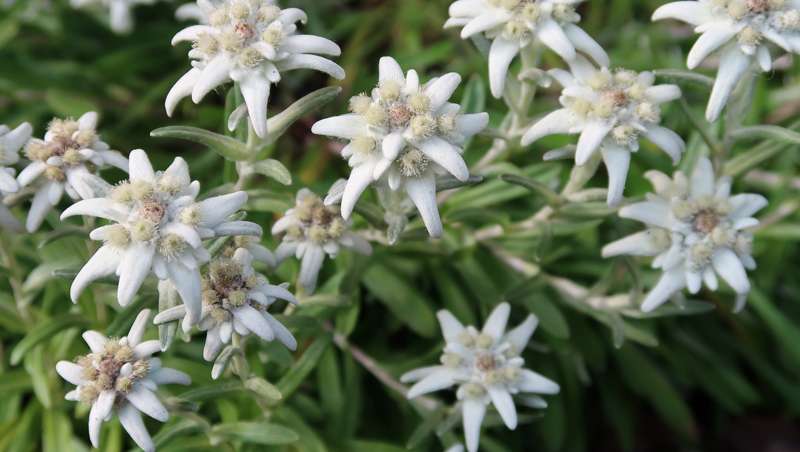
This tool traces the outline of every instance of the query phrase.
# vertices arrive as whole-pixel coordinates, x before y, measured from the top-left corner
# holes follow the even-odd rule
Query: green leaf
[[[730,132],[730,136],[735,140],[741,140],[762,139],[773,140],[788,144],[800,144],[800,133],[787,128],[773,125],[760,125],[756,126],[749,126],[739,128]]]
[[[150,132],[151,136],[157,138],[172,138],[190,141],[205,145],[223,157],[230,160],[237,161],[243,161],[252,157],[252,154],[245,144],[230,137],[211,132],[200,128],[185,126],[169,126],[156,129]]]
[[[558,307],[552,301],[545,297],[538,294],[534,294],[526,297],[522,301],[526,308],[538,317],[540,321],[541,328],[545,331],[560,339],[568,339],[570,336],[570,329],[566,319]]]
[[[231,382],[227,382],[205,386],[184,392],[178,395],[179,398],[190,402],[198,402],[213,399],[242,391],[245,389],[242,383],[238,381],[233,381]]]
[[[251,444],[270,445],[284,445],[296,442],[299,438],[297,434],[292,430],[286,427],[265,422],[237,422],[216,425],[212,428],[210,434],[212,438],[235,441],[240,441]]]
[[[636,394],[648,400],[660,415],[664,421],[671,425],[675,430],[688,437],[694,430],[694,420],[690,410],[684,401],[682,395],[678,393],[667,377],[665,372],[654,364],[647,355],[634,346],[626,345],[616,352],[619,363],[619,368],[624,378]]]
[[[304,352],[300,358],[280,380],[276,385],[279,391],[283,396],[288,398],[314,369],[317,365],[322,355],[331,343],[331,337],[327,334],[323,334],[316,339]]]
[[[283,397],[279,389],[274,385],[262,378],[258,377],[251,377],[244,382],[244,386],[249,390],[264,398],[267,402],[276,402],[282,399]]]
[[[65,91],[50,89],[45,92],[45,101],[58,116],[65,117],[72,117],[76,118],[89,111],[98,111],[97,107],[93,102],[86,100],[86,96]]]
[[[29,374],[22,370],[13,370],[11,371],[3,371],[0,375],[0,393],[5,395],[15,393],[28,391],[32,387],[32,383]]]
[[[42,341],[52,338],[53,335],[61,331],[69,328],[85,326],[87,322],[82,316],[71,314],[42,321],[27,334],[14,348],[11,354],[10,361],[12,365],[16,365],[20,363],[23,357],[34,347]]]
[[[288,169],[280,162],[274,159],[268,159],[266,160],[259,161],[253,164],[253,170],[257,173],[273,179],[284,185],[291,185],[292,181],[292,177]]]
[[[710,77],[690,71],[677,69],[659,69],[652,72],[658,77],[660,77],[675,81],[682,81],[691,82],[703,85],[709,88],[713,87],[714,83],[714,79]]]
[[[669,303],[662,306],[658,309],[654,311],[645,313],[637,309],[630,309],[622,311],[623,315],[633,318],[642,319],[673,316],[687,315],[694,315],[706,313],[715,309],[715,305],[707,302],[690,300],[687,300],[680,305],[673,303]]]
[[[296,101],[280,113],[274,116],[268,120],[268,135],[264,142],[263,147],[273,144],[284,134],[293,123],[303,117],[335,99],[341,91],[341,87],[326,87],[313,92]]]
[[[33,389],[37,399],[45,408],[50,409],[52,405],[52,400],[48,375],[51,369],[45,367],[45,358],[44,351],[42,346],[38,346],[30,351],[24,356],[24,366],[31,379]]]
[[[401,321],[418,334],[425,337],[434,337],[437,333],[437,325],[434,313],[426,299],[412,283],[399,276],[397,272],[379,263],[374,263],[366,271],[362,281],[370,292],[376,297]]]
[[[538,194],[544,198],[546,204],[553,206],[562,204],[563,200],[560,195],[559,195],[545,184],[530,178],[509,174],[500,175],[501,179],[509,183],[524,187],[533,192]]]
[[[787,147],[781,143],[767,143],[755,147],[745,152],[741,153],[730,159],[725,163],[723,172],[725,176],[735,177],[752,169],[782,152]]]
[[[780,310],[775,305],[762,291],[754,287],[749,296],[749,303],[752,308],[763,320],[768,325],[768,329],[775,337],[778,343],[782,344],[781,348],[793,361],[795,366],[800,366],[800,328],[795,324]]]
[[[464,113],[477,113],[484,112],[486,107],[486,90],[485,83],[480,75],[476,74],[473,74],[465,86],[462,98],[460,104]]]
[[[617,207],[610,207],[604,202],[583,202],[581,203],[570,203],[563,206],[558,209],[559,213],[567,217],[578,218],[598,218],[610,216],[617,211]]]

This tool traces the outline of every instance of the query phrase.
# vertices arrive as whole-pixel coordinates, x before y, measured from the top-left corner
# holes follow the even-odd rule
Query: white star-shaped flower
[[[312,127],[312,133],[350,140],[342,152],[352,169],[341,200],[341,209],[344,219],[349,218],[360,195],[374,181],[385,181],[392,191],[405,191],[416,206],[431,236],[441,236],[442,226],[436,201],[436,176],[448,173],[459,180],[466,181],[469,177],[469,171],[462,157],[464,142],[487,126],[489,118],[487,113],[461,114],[459,105],[448,101],[460,83],[461,77],[455,73],[450,73],[421,85],[417,72],[411,69],[405,76],[399,64],[392,57],[382,57],[379,66],[379,84],[369,96],[365,94],[353,97],[350,102],[352,113],[321,120]]]
[[[12,166],[16,164],[19,160],[19,152],[31,138],[32,132],[32,126],[26,122],[13,129],[13,130],[4,125],[0,125],[0,225],[9,229],[20,229],[19,223],[2,201],[4,196],[11,193],[16,193],[20,188],[15,176],[15,170]]]
[[[99,448],[101,425],[116,413],[122,425],[137,445],[147,452],[155,451],[155,447],[141,417],[142,412],[161,422],[167,422],[169,413],[156,394],[159,384],[176,384],[187,385],[191,383],[190,377],[184,373],[171,368],[162,367],[159,359],[150,356],[162,349],[158,340],[141,341],[148,323],[149,310],[143,310],[136,318],[127,336],[120,338],[108,338],[96,331],[87,331],[82,334],[92,353],[78,357],[75,362],[61,361],[56,364],[58,375],[78,387],[65,395],[67,400],[83,402],[91,406],[88,423],[90,440],[94,448]]]
[[[365,239],[349,230],[349,222],[341,217],[338,206],[325,206],[320,197],[307,189],[301,189],[296,196],[296,206],[290,209],[272,227],[272,235],[283,234],[282,242],[275,251],[278,263],[293,255],[302,261],[297,283],[303,287],[306,293],[312,293],[316,287],[318,275],[326,255],[335,258],[341,248],[346,248],[365,255],[371,254],[372,248]]]
[[[538,319],[530,314],[523,323],[506,333],[506,327],[510,312],[509,303],[501,303],[492,312],[481,331],[471,326],[465,327],[447,310],[438,311],[437,315],[446,344],[441,359],[442,364],[413,370],[400,377],[402,382],[416,382],[406,395],[410,399],[431,392],[458,386],[457,395],[462,407],[463,425],[467,450],[473,452],[477,451],[481,426],[488,404],[493,404],[507,427],[513,430],[517,425],[517,412],[513,398],[521,393],[554,394],[559,392],[559,385],[543,376],[524,367],[525,361],[521,356],[538,323]],[[521,397],[526,405],[546,407],[546,402],[538,396]]]
[[[644,300],[641,307],[644,312],[651,311],[667,301],[672,295],[687,287],[692,294],[698,292],[703,284],[714,292],[718,287],[717,274],[733,288],[737,295],[736,311],[741,310],[751,287],[745,269],[754,269],[757,262],[751,257],[753,236],[748,230],[760,223],[752,216],[768,204],[767,199],[758,194],[741,194],[730,196],[731,180],[727,177],[716,179],[711,162],[705,158],[700,158],[689,180],[682,172],[677,171],[672,179],[659,171],[651,171],[646,174],[654,186],[657,193],[648,195],[648,200],[620,208],[619,216],[646,223],[648,229],[621,239],[605,246],[602,252],[604,257],[621,255],[654,256],[653,267],[663,270],[663,275]]]
[[[119,184],[105,197],[80,201],[70,207],[62,214],[62,219],[79,214],[107,219],[114,223],[94,229],[89,236],[104,243],[76,276],[71,288],[71,298],[75,302],[88,284],[97,279],[115,274],[119,277],[117,296],[120,304],[124,306],[129,304],[145,279],[151,272],[161,280],[169,280],[174,284],[186,307],[191,324],[195,324],[201,316],[201,282],[199,266],[208,261],[209,255],[203,244],[203,240],[221,236],[240,235],[260,235],[262,231],[258,224],[242,221],[228,221],[228,217],[240,209],[248,199],[246,193],[241,191],[196,201],[200,186],[197,181],[191,182],[187,163],[179,156],[164,172],[155,172],[145,152],[139,149],[130,153],[130,181]]]
[[[93,8],[107,10],[109,18],[110,28],[116,33],[122,34],[131,32],[134,24],[132,10],[135,6],[153,4],[158,0],[70,0],[70,4],[75,8]]]
[[[492,42],[489,54],[489,72],[491,93],[498,98],[502,96],[508,70],[513,59],[524,49],[532,45],[544,44],[567,61],[573,60],[579,52],[586,54],[602,66],[609,66],[609,59],[603,48],[582,29],[576,25],[580,20],[580,16],[576,11],[576,6],[584,0],[458,0],[451,5],[449,11],[451,17],[445,24],[445,28],[462,27],[461,37],[465,39],[483,32]]]
[[[692,25],[700,36],[689,53],[687,63],[688,69],[694,69],[712,53],[719,51],[720,57],[719,69],[707,108],[706,117],[712,122],[717,120],[739,82],[755,62],[763,72],[771,71],[772,63],[768,42],[772,43],[788,53],[800,53],[800,0],[700,0],[696,1],[679,1],[666,4],[657,9],[652,16],[652,20],[676,19]]]
[[[34,232],[39,228],[45,217],[60,201],[65,191],[69,197],[75,200],[91,198],[104,195],[109,185],[96,174],[98,170],[112,166],[128,172],[128,160],[116,151],[110,150],[109,145],[102,141],[96,130],[98,119],[97,112],[87,112],[77,120],[65,119],[54,119],[49,125],[43,140],[35,139],[30,140],[26,148],[26,155],[30,162],[18,175],[17,180],[22,188],[33,184],[37,187],[26,222],[26,227],[29,232]]]
[[[677,165],[686,144],[675,132],[659,125],[661,118],[660,104],[680,98],[681,92],[677,85],[654,85],[654,75],[650,72],[638,73],[623,69],[612,71],[605,67],[598,69],[581,56],[570,62],[571,73],[560,69],[552,70],[548,73],[564,87],[560,99],[562,108],[543,117],[523,135],[522,144],[526,146],[545,136],[562,133],[579,134],[575,160],[577,165],[585,165],[599,148],[609,174],[608,202],[610,206],[619,203],[622,199],[632,152],[638,151],[640,136],[646,138],[666,152]]]
[[[207,19],[200,24],[188,27],[176,34],[172,41],[173,45],[185,41],[193,41],[193,48],[189,53],[193,68],[176,82],[168,94],[165,105],[167,113],[171,116],[178,102],[189,95],[197,104],[213,89],[230,81],[235,81],[246,103],[232,112],[228,122],[229,128],[233,131],[241,119],[249,114],[250,121],[258,137],[265,138],[267,134],[267,105],[272,84],[280,82],[282,72],[298,69],[311,69],[320,71],[340,80],[345,77],[344,70],[333,62],[318,55],[338,56],[342,52],[336,43],[318,36],[298,34],[296,23],[308,20],[305,12],[296,8],[283,9],[262,0],[228,0],[219,4],[203,1],[198,1],[198,8],[206,14]]]
[[[231,256],[223,256],[212,260],[202,278],[203,292],[203,303],[202,316],[198,326],[201,330],[207,331],[203,357],[209,362],[216,357],[223,345],[229,343],[234,332],[245,337],[251,333],[266,341],[277,339],[291,350],[296,350],[297,342],[288,329],[270,314],[266,311],[278,298],[297,304],[296,298],[282,285],[271,285],[267,278],[254,270],[252,264],[254,257],[245,248],[237,248]],[[157,324],[183,319],[183,327],[187,332],[190,327],[184,306],[177,306],[159,313],[153,321]]]

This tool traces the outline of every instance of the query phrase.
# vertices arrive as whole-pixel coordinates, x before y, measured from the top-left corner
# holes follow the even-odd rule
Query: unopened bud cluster
[[[248,293],[259,284],[259,278],[254,274],[246,276],[242,264],[230,258],[222,257],[211,262],[207,274],[202,277],[202,299],[204,307],[217,322],[231,321],[232,315],[231,311],[244,305],[249,304],[255,308],[259,308],[260,304],[248,302]]]
[[[65,168],[81,165],[85,165],[90,172],[95,172],[97,168],[89,162],[87,157],[81,153],[82,150],[91,148],[99,138],[94,129],[81,128],[77,120],[69,119],[53,119],[49,125],[45,140],[32,139],[26,147],[25,152],[29,160],[34,161],[44,162],[47,166],[43,174],[50,180],[61,182],[66,179]]]
[[[286,230],[287,237],[297,241],[308,240],[317,244],[323,244],[329,241],[338,239],[347,231],[347,224],[340,214],[338,206],[325,206],[321,198],[316,195],[310,194],[299,199],[293,212],[298,222]]]
[[[562,101],[576,116],[584,120],[593,119],[613,122],[617,125],[611,132],[611,136],[618,144],[627,146],[637,141],[646,124],[658,124],[661,119],[661,111],[659,105],[648,100],[646,94],[648,88],[652,86],[653,78],[650,73],[639,74],[633,71],[622,69],[612,71],[606,68],[600,68],[585,83],[594,92],[591,98],[583,96],[579,97],[564,94]]]
[[[490,335],[482,333],[473,327],[467,327],[458,335],[457,342],[460,347],[447,347],[440,360],[444,366],[454,369],[460,369],[471,375],[468,382],[460,386],[457,393],[459,398],[479,398],[486,394],[486,388],[490,386],[501,385],[508,387],[510,392],[515,393],[513,386],[520,378],[524,361],[519,355],[520,351],[515,349],[509,342],[497,341]]]
[[[222,52],[230,55],[242,66],[252,68],[257,66],[266,60],[273,60],[277,57],[276,49],[287,35],[294,32],[296,28],[292,23],[288,25],[278,19],[282,10],[277,6],[257,0],[241,0],[232,2],[226,2],[217,7],[209,16],[209,25],[216,29],[216,33],[200,33],[193,43],[194,52],[209,59]]]
[[[102,351],[79,357],[76,362],[81,368],[81,377],[86,381],[78,387],[78,395],[80,401],[91,405],[98,397],[101,392],[110,390],[125,394],[129,392],[136,382],[146,377],[150,369],[149,359],[137,359],[132,347],[128,345],[128,339],[124,337],[120,339],[112,338],[107,341]]]

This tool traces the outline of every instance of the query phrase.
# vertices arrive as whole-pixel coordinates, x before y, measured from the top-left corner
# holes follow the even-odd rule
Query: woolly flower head
[[[464,142],[487,126],[489,117],[486,113],[461,114],[459,105],[447,102],[460,83],[461,77],[455,73],[450,73],[421,85],[418,74],[412,69],[406,75],[394,58],[383,57],[379,65],[379,84],[369,95],[363,94],[352,98],[350,104],[352,113],[325,119],[314,124],[312,131],[317,134],[350,140],[342,153],[348,160],[352,170],[341,200],[342,216],[349,218],[359,197],[373,181],[384,180],[392,191],[404,190],[417,207],[431,236],[440,236],[442,227],[436,203],[436,176],[448,173],[462,182],[469,178],[469,171],[462,157]]]
[[[148,452],[156,450],[153,442],[143,423],[140,412],[165,423],[169,416],[167,410],[156,395],[158,384],[190,384],[189,376],[174,369],[162,367],[159,359],[150,356],[160,350],[160,342],[156,340],[142,341],[150,313],[144,309],[136,318],[127,336],[120,338],[108,338],[96,331],[88,331],[82,334],[84,339],[91,349],[91,353],[77,358],[75,362],[59,361],[56,367],[59,376],[78,387],[65,395],[67,400],[78,401],[90,405],[89,420],[89,437],[94,448],[99,447],[101,425],[116,412],[122,425],[139,447]]]
[[[575,160],[578,165],[585,165],[597,150],[601,150],[609,175],[608,204],[613,205],[619,203],[622,198],[630,162],[630,154],[638,150],[640,137],[645,137],[670,155],[674,164],[678,162],[685,147],[683,140],[675,132],[660,126],[660,105],[680,97],[682,91],[675,85],[654,85],[654,75],[649,72],[638,73],[623,69],[596,68],[580,57],[570,63],[571,73],[557,68],[548,73],[564,87],[560,99],[562,108],[547,115],[532,126],[522,138],[522,145],[528,145],[545,136],[560,133],[579,134]]]
[[[511,63],[518,53],[535,43],[541,43],[550,48],[567,61],[573,60],[579,51],[586,54],[602,66],[608,66],[609,60],[605,51],[582,29],[576,25],[581,19],[575,8],[584,0],[457,0],[450,7],[450,18],[445,24],[445,28],[462,27],[461,37],[465,39],[483,32],[492,42],[489,54],[489,70],[491,93],[499,99],[502,95],[508,70]]]
[[[457,386],[457,396],[462,408],[463,427],[468,451],[473,452],[477,451],[481,425],[488,405],[492,403],[508,428],[514,430],[517,425],[517,413],[513,397],[521,393],[555,394],[559,392],[559,386],[550,380],[524,367],[525,361],[521,356],[538,323],[537,317],[531,315],[519,326],[506,333],[506,327],[510,312],[509,303],[501,303],[492,311],[481,331],[472,326],[465,327],[448,311],[440,311],[437,315],[446,343],[440,365],[412,370],[401,377],[402,382],[416,382],[406,396],[411,399],[430,392]],[[537,407],[546,407],[546,402],[537,396],[528,396],[522,402]]]
[[[296,340],[284,325],[266,311],[278,299],[296,303],[294,296],[282,285],[271,285],[266,277],[256,272],[252,267],[253,256],[245,248],[236,248],[231,255],[227,252],[211,261],[202,278],[202,316],[198,326],[202,330],[207,332],[203,357],[210,362],[215,358],[223,345],[229,343],[233,332],[243,336],[253,334],[266,341],[277,339],[292,351],[297,347]],[[184,306],[178,306],[159,313],[154,320],[156,324],[182,319],[185,331],[189,328]]]
[[[51,121],[43,140],[36,139],[29,140],[24,152],[31,163],[22,170],[16,179],[21,187],[36,185],[36,191],[26,223],[29,232],[33,232],[39,228],[45,217],[59,202],[65,191],[74,200],[85,199],[103,195],[109,185],[97,175],[99,169],[113,166],[128,172],[128,160],[118,152],[109,149],[109,145],[102,141],[96,129],[99,116],[94,112],[87,112],[77,120],[56,118]]]
[[[661,269],[663,274],[656,286],[648,293],[642,304],[642,311],[651,311],[665,302],[674,294],[687,287],[692,294],[699,292],[703,282],[712,292],[718,288],[717,274],[733,288],[737,295],[736,311],[743,308],[750,286],[745,269],[754,269],[756,264],[751,255],[753,236],[748,230],[760,223],[752,216],[768,204],[764,196],[753,194],[730,195],[731,181],[727,176],[716,180],[710,160],[701,158],[689,179],[679,170],[672,179],[657,171],[647,173],[657,192],[649,195],[647,201],[633,204],[620,209],[619,216],[646,223],[648,229],[606,245],[603,250],[603,257],[622,255],[655,256],[652,267]]]
[[[218,3],[198,0],[198,8],[207,15],[202,24],[191,26],[179,32],[173,39],[173,45],[185,41],[192,41],[193,47],[189,53],[193,68],[177,82],[168,94],[165,106],[170,116],[178,102],[190,94],[194,103],[199,103],[205,95],[218,86],[231,81],[236,81],[246,103],[234,111],[229,118],[229,127],[233,130],[241,119],[248,114],[252,125],[258,136],[264,138],[267,134],[267,106],[271,85],[280,81],[282,72],[298,69],[311,69],[320,71],[342,80],[345,75],[343,69],[331,61],[318,55],[338,56],[341,50],[334,42],[318,36],[298,34],[296,23],[307,21],[306,13],[296,8],[282,9],[272,3],[261,0],[228,0]]]
[[[720,51],[719,69],[705,115],[709,121],[716,121],[737,85],[755,61],[763,72],[771,71],[772,57],[768,46],[770,42],[788,53],[800,53],[800,0],[701,0],[672,2],[662,6],[653,13],[652,20],[676,19],[692,25],[701,36],[688,54],[687,65],[692,70],[714,52]]]
[[[199,320],[201,309],[201,284],[198,266],[210,259],[202,240],[227,235],[261,235],[261,228],[253,223],[227,220],[246,202],[247,193],[239,192],[209,198],[198,202],[199,182],[191,182],[187,164],[182,158],[178,158],[164,171],[155,172],[143,150],[134,150],[130,156],[130,180],[117,185],[106,197],[79,201],[64,212],[62,218],[78,215],[87,215],[111,220],[112,224],[100,227],[91,232],[90,238],[105,242],[76,276],[71,288],[71,298],[76,301],[86,286],[94,280],[116,273],[119,277],[117,296],[121,306],[129,304],[147,276],[152,272],[161,280],[170,280],[175,286],[185,305],[192,325]]]
[[[108,14],[110,27],[114,32],[120,34],[129,33],[133,28],[134,24],[132,10],[135,6],[145,4],[153,4],[157,0],[70,0],[71,6],[75,8],[88,9],[95,9],[102,10]]]
[[[297,194],[295,207],[290,209],[273,225],[272,235],[283,234],[282,242],[276,250],[278,263],[293,255],[302,261],[298,282],[308,293],[314,292],[319,272],[326,255],[335,257],[343,246],[361,254],[370,255],[372,250],[370,244],[360,236],[350,231],[349,222],[341,217],[337,206],[325,206],[320,197],[307,189],[301,189]]]

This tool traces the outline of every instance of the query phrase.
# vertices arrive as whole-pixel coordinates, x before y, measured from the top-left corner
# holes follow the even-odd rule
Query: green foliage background
[[[755,288],[743,313],[733,315],[731,292],[701,292],[688,315],[641,318],[634,312],[599,311],[553,287],[553,277],[567,278],[600,294],[639,291],[656,280],[644,263],[628,259],[602,260],[600,246],[638,228],[597,203],[559,211],[548,225],[523,231],[509,226],[505,235],[487,242],[475,240],[475,231],[495,223],[505,226],[529,217],[546,203],[541,195],[498,179],[500,173],[524,175],[557,190],[569,174],[569,162],[542,163],[542,152],[569,142],[557,137],[512,152],[508,161],[489,170],[483,183],[457,191],[442,207],[446,237],[430,242],[417,219],[396,247],[377,246],[371,258],[344,254],[324,267],[322,290],[285,320],[301,342],[295,355],[276,345],[248,341],[249,368],[278,388],[284,398],[275,401],[271,387],[248,387],[231,374],[212,384],[209,364],[201,361],[202,336],[189,343],[177,341],[163,357],[165,364],[188,372],[194,380],[190,388],[165,388],[173,416],[167,424],[147,423],[162,451],[223,450],[381,452],[443,450],[433,434],[449,414],[416,408],[357,361],[346,343],[354,344],[391,376],[437,361],[442,342],[433,313],[447,307],[465,322],[479,324],[501,299],[511,301],[515,322],[534,311],[542,322],[526,355],[528,366],[561,383],[562,391],[544,412],[528,412],[527,422],[511,433],[494,419],[481,438],[485,451],[760,451],[777,442],[800,448],[800,307],[797,145],[739,141],[732,154],[760,161],[759,170],[739,179],[734,190],[764,193],[772,203],[761,217],[772,219],[756,236],[755,256],[760,268],[750,275]],[[20,0],[13,10],[0,11],[0,124],[33,123],[39,136],[52,116],[76,116],[91,109],[101,112],[100,133],[116,150],[146,149],[161,169],[176,155],[185,157],[206,191],[235,179],[233,164],[199,145],[149,137],[149,131],[167,125],[191,125],[221,132],[224,118],[224,93],[210,96],[198,106],[184,100],[173,119],[167,119],[162,104],[169,87],[187,69],[186,46],[169,47],[171,36],[183,26],[173,18],[175,4],[168,2],[138,8],[136,29],[130,36],[113,36],[99,20],[58,0],[32,16],[24,10],[41,2]],[[75,306],[68,301],[69,279],[89,255],[82,225],[61,226],[54,212],[37,235],[0,235],[0,451],[86,451],[86,409],[62,399],[68,385],[55,374],[54,363],[86,352],[78,332],[90,328],[111,334],[125,332],[139,308],[157,306],[154,283],[144,287],[134,309],[118,310],[111,285],[99,284]],[[268,228],[303,185],[322,194],[347,169],[334,144],[308,131],[315,120],[345,111],[348,97],[375,85],[378,57],[387,54],[429,76],[456,70],[465,78],[462,93],[476,110],[488,110],[497,126],[506,108],[485,92],[486,62],[470,43],[443,29],[448,0],[283,0],[309,12],[308,32],[338,41],[344,53],[337,61],[348,73],[341,95],[323,110],[298,122],[269,152],[291,169],[295,181],[289,188],[263,178],[251,187],[250,218]],[[688,29],[667,23],[650,24],[649,16],[662,0],[591,0],[581,7],[584,28],[608,49],[614,64],[636,70],[682,68],[692,38]],[[800,109],[800,82],[796,63],[759,79],[747,123],[791,124]],[[330,80],[310,71],[297,71],[284,78],[270,103],[274,112]],[[648,144],[634,157],[627,194],[638,197],[650,189],[641,174],[652,167],[672,171],[667,157]],[[666,124],[684,136],[691,147],[680,167],[688,167],[706,147],[677,101],[664,112]],[[115,421],[103,427],[103,451],[129,450],[132,444]],[[681,82],[692,116],[700,119],[709,92],[703,85]],[[531,109],[536,114],[550,110],[557,102],[557,88],[540,93]],[[475,163],[492,143],[488,137],[474,139],[466,158]],[[497,256],[504,253],[528,262],[528,277],[513,270]],[[292,282],[298,266],[286,262],[271,279]],[[563,65],[553,53],[543,59],[546,67]],[[461,436],[458,428],[442,437],[449,443]],[[604,187],[604,174],[599,174],[591,184]],[[362,211],[375,204],[367,198]]]

